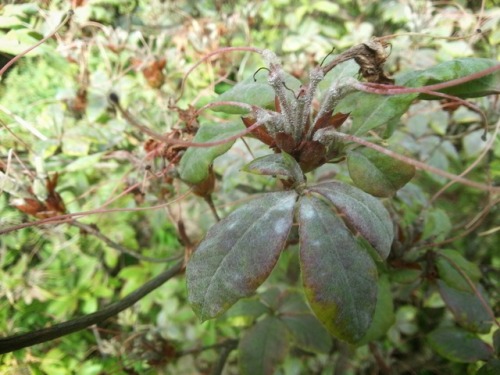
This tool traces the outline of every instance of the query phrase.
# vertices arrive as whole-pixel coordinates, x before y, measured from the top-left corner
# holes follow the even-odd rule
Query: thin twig
[[[488,141],[483,150],[473,163],[457,176],[462,177],[466,175],[473,169],[477,166],[477,165],[484,157],[489,151],[495,141],[500,128],[500,119],[495,126],[494,132]],[[433,203],[443,192],[455,183],[453,179],[440,189],[429,201],[429,205]]]
[[[455,79],[436,84],[419,87],[407,87],[365,82],[362,84],[366,87],[372,88],[374,93],[389,95],[401,94],[420,93],[427,93],[430,91],[435,91],[455,86],[475,80],[494,73],[500,70],[500,64],[484,69],[484,70]]]
[[[210,375],[221,375],[223,371],[228,357],[231,352],[236,348],[237,342],[238,341],[233,340],[233,342],[222,347],[219,356],[210,373]]]
[[[51,38],[70,20],[74,13],[73,10],[69,10],[66,15],[62,22],[57,26],[55,30],[46,36],[34,45],[25,50],[10,60],[0,71],[0,78],[4,74],[6,70],[21,58],[31,51],[47,41],[47,40]]]
[[[170,145],[177,145],[189,147],[197,147],[201,148],[212,147],[225,144],[247,135],[259,127],[263,125],[263,123],[258,121],[244,130],[232,136],[218,141],[208,142],[193,142],[174,139],[168,137],[157,133],[153,131],[133,117],[130,112],[122,107],[114,96],[110,96],[113,103],[125,119],[132,125],[136,127],[151,137]],[[253,109],[253,107],[243,103],[235,102],[218,102],[216,103],[211,103],[202,108],[207,108],[215,106],[229,105],[233,105],[246,108],[247,109]]]
[[[168,202],[153,206],[145,207],[127,208],[101,209],[92,210],[60,215],[48,218],[33,222],[19,224],[17,225],[2,229],[0,229],[0,235],[8,233],[17,230],[33,226],[38,226],[48,224],[57,224],[64,223],[72,221],[75,217],[87,216],[97,214],[109,213],[114,212],[129,212],[153,210],[163,208],[180,200],[184,198],[192,192],[189,189],[187,192],[176,198]]]

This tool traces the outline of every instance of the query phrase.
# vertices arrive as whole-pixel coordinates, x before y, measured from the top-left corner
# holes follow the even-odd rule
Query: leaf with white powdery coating
[[[198,247],[187,265],[186,271],[189,301],[195,312],[203,321],[218,316],[241,298],[251,295],[260,284],[267,278],[274,267],[285,244],[293,221],[293,211],[297,195],[294,191],[269,193],[259,197],[237,209],[227,217],[212,227]]]
[[[300,198],[299,207],[300,259],[304,288],[311,307],[317,317],[333,335],[350,343],[354,343],[362,338],[366,333],[371,323],[376,304],[377,294],[377,271],[375,263],[371,257],[338,217],[333,208],[319,198],[307,195]]]
[[[374,248],[382,259],[385,260],[389,254],[394,236],[393,226],[388,212],[379,200],[355,187],[339,182],[328,182],[311,187],[309,190],[320,194],[333,204],[341,213],[345,215],[345,220],[363,236]]]

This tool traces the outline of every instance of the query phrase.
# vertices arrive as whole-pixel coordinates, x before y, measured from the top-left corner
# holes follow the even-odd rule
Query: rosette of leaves
[[[377,302],[377,263],[387,258],[393,238],[392,222],[387,211],[377,199],[352,186],[339,182],[331,182],[305,187],[300,167],[291,156],[281,153],[254,160],[245,169],[257,173],[289,177],[300,187],[295,190],[265,193],[237,209],[210,229],[187,265],[187,278],[190,303],[197,314],[203,321],[220,315],[241,298],[251,296],[270,274],[287,242],[288,235],[294,222],[298,222],[300,238],[300,261],[305,292],[311,308],[317,317],[333,335],[350,342],[355,342],[363,338],[370,326]]]
[[[250,134],[269,146],[275,153],[252,161],[243,169],[247,172],[277,177],[283,182],[284,190],[262,194],[234,211],[210,229],[190,259],[186,270],[189,300],[196,314],[203,320],[217,317],[242,298],[252,295],[271,273],[287,243],[289,232],[294,224],[298,224],[300,240],[300,263],[305,294],[313,312],[333,336],[352,343],[363,343],[380,334],[380,327],[373,327],[372,322],[388,327],[388,321],[380,318],[381,305],[393,307],[386,281],[382,294],[379,288],[377,265],[388,257],[394,236],[391,218],[381,202],[365,191],[377,196],[391,196],[413,177],[414,169],[401,167],[399,163],[363,150],[353,150],[336,135],[351,111],[353,126],[347,132],[360,135],[400,117],[419,94],[388,97],[357,93],[357,104],[363,111],[348,107],[354,90],[352,68],[338,66],[329,74],[335,77],[322,95],[319,107],[313,105],[318,88],[328,72],[319,66],[311,71],[309,84],[302,85],[285,73],[275,55],[267,50],[263,55],[270,67],[266,83],[260,78],[244,81],[223,94],[219,99],[250,104],[251,111],[221,106],[221,112],[246,114],[242,123],[247,127],[261,125]],[[343,160],[347,154],[354,183],[362,189],[337,181],[308,186],[304,174],[331,160]],[[189,149],[180,165],[180,173],[187,182],[198,183],[217,156],[227,151],[228,146],[207,151],[203,149]],[[457,68],[451,73],[437,68],[413,74],[408,81],[414,85],[456,78],[465,72],[469,74],[491,63],[470,59],[451,66]],[[216,125],[205,125],[215,130],[199,133],[207,135],[201,142],[224,138],[224,132],[215,131]],[[378,178],[368,181],[365,172],[375,165]],[[379,64],[386,60],[374,55],[373,63]],[[491,79],[483,80],[486,91],[491,85]],[[228,135],[234,135],[235,127],[228,127]]]

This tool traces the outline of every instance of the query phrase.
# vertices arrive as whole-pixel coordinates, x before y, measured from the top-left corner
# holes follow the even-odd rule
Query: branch
[[[187,192],[168,202],[153,206],[130,208],[118,208],[104,209],[100,208],[98,209],[73,213],[59,215],[43,219],[33,222],[22,223],[5,228],[0,228],[0,235],[32,226],[39,226],[47,224],[58,224],[72,221],[74,218],[79,217],[97,214],[117,212],[132,212],[152,210],[160,209],[168,206],[184,198],[192,192],[189,189]]]
[[[8,337],[0,339],[0,354],[4,354],[45,342],[82,330],[90,326],[101,322],[117,314],[131,306],[151,292],[179,273],[183,268],[183,262],[181,261],[152,279],[139,288],[134,291],[121,300],[114,303],[96,312],[45,328],[27,333]]]
[[[411,88],[413,87],[407,87],[372,83],[368,82],[362,83],[366,87],[370,87],[374,89],[372,92],[374,93],[390,95],[416,93],[429,93],[429,91],[435,91],[455,86],[475,80],[494,73],[500,70],[500,64],[498,64],[486,69],[466,76],[451,80],[436,84],[426,86]]]
[[[228,357],[231,352],[235,349],[238,342],[234,339],[233,341],[222,347],[219,356],[210,373],[210,375],[221,375],[223,371]]]

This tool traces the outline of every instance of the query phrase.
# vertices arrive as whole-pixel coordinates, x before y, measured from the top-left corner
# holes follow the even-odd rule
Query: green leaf
[[[345,220],[363,236],[375,249],[378,253],[381,259],[386,259],[389,254],[394,236],[392,223],[389,214],[380,201],[368,194],[352,186],[339,182],[329,182],[313,186],[309,190],[320,194],[328,200],[345,216]]]
[[[190,183],[196,184],[205,180],[209,174],[209,167],[216,158],[229,150],[235,141],[232,141],[222,145],[210,147],[191,147],[187,149],[180,162],[179,167],[180,178]],[[239,120],[235,122],[224,123],[218,124],[202,125],[195,136],[193,142],[205,143],[224,139],[237,134],[246,128]]]
[[[281,302],[281,299],[284,293],[278,288],[273,286],[260,294],[260,298],[263,304],[264,304],[269,308],[274,311],[278,309]]]
[[[232,325],[241,325],[241,323],[245,323],[244,326],[253,321],[265,313],[269,311],[268,307],[259,301],[254,299],[242,299],[237,302],[228,310],[224,316],[234,324]]]
[[[0,33],[0,52],[7,54],[14,55],[20,54],[37,43],[39,40],[33,37],[33,31],[28,29],[14,29],[5,34]],[[50,47],[47,45],[43,45],[38,48],[34,49],[25,55],[31,57],[36,56],[46,52],[50,50]]]
[[[415,87],[416,84],[421,85],[431,85],[467,76],[484,70],[499,64],[495,59],[475,58],[463,58],[444,62],[427,69],[419,71],[413,71],[400,76],[399,80],[410,86]],[[500,72],[497,72],[463,84],[444,89],[437,91],[464,98],[480,97],[488,95],[500,93]],[[436,98],[422,93],[419,98],[425,99]]]
[[[303,173],[299,165],[293,157],[283,151],[282,153],[276,154],[272,154],[257,158],[243,167],[242,170],[246,172],[262,175],[269,175],[282,177],[292,179],[299,183],[304,183],[304,178]]]
[[[273,89],[267,81],[267,75],[263,73],[258,73],[256,76],[257,82],[254,82],[254,77],[249,77],[235,85],[235,86],[218,97],[212,102],[227,101],[233,101],[270,109],[274,108],[275,94]],[[213,108],[214,111],[230,114],[247,114],[248,111],[239,107],[225,105]],[[292,90],[297,90],[302,83],[290,74],[285,74],[285,85]]]
[[[353,121],[350,133],[359,136],[364,134],[373,129],[398,119],[407,111],[411,104],[418,94],[411,94],[384,96],[375,94],[363,93],[353,93],[342,100],[336,108],[334,112],[341,113],[349,113]],[[363,103],[363,105],[358,104]]]
[[[457,251],[445,249],[437,252],[436,265],[438,270],[439,278],[445,282],[449,287],[467,292],[473,292],[469,284],[462,274],[458,271],[456,267],[462,270],[470,279],[473,283],[477,283],[481,277],[481,272],[477,265],[467,260]]]
[[[281,316],[281,319],[285,324],[292,335],[296,346],[305,351],[315,353],[327,353],[330,351],[332,344],[332,339],[328,332],[321,324],[316,317],[309,313],[310,314],[285,315]]]
[[[421,277],[422,273],[422,271],[417,269],[412,269],[406,268],[404,269],[395,269],[391,271],[390,276],[392,282],[404,284],[411,284],[413,283]]]
[[[328,90],[333,83],[343,78],[348,77],[353,77],[359,74],[360,69],[358,64],[353,60],[348,60],[334,67],[325,77],[319,84],[319,88],[322,90]],[[325,60],[324,65],[326,65],[337,56],[333,56]]]
[[[391,287],[388,275],[380,275],[378,282],[378,289],[377,302],[373,319],[367,333],[360,341],[355,344],[359,345],[363,345],[380,338],[384,336],[389,329],[394,324],[395,320],[393,298],[391,292]]]
[[[304,295],[300,293],[296,292],[288,292],[282,297],[278,311],[281,314],[289,315],[292,314],[305,314],[310,313],[310,309],[305,301]]]
[[[334,336],[352,343],[357,341],[365,335],[371,323],[376,303],[377,293],[377,270],[373,260],[339,218],[332,208],[320,199],[313,196],[306,195],[299,200],[300,259],[303,282],[307,298],[315,314],[318,318]]]
[[[479,369],[476,375],[498,375],[500,372],[500,360],[498,359],[492,359]]]
[[[460,325],[468,330],[479,333],[488,333],[490,330],[493,322],[488,310],[483,304],[477,295],[471,292],[459,290],[449,286],[443,281],[438,279],[437,283],[439,291],[448,308],[451,310],[456,320]],[[484,301],[488,301],[484,290],[480,284],[476,284],[477,291],[482,295]]]
[[[350,175],[355,185],[364,191],[372,195],[379,197],[391,197],[415,176],[415,167],[392,158],[375,150],[367,148],[357,148],[347,154],[347,163]]]
[[[289,335],[286,327],[280,319],[270,316],[261,321],[249,330],[241,340],[238,347],[239,355],[239,362],[241,374],[246,375],[273,375],[277,367],[284,359],[288,351],[289,345]]]
[[[351,134],[362,135],[373,129],[398,119],[407,111],[413,100],[419,97],[418,93],[399,95],[382,95],[363,93],[354,93],[342,100],[336,108],[336,112],[350,113],[353,120]],[[447,81],[463,77],[481,71],[498,63],[493,60],[474,58],[466,58],[446,62],[432,67],[426,70],[409,72],[396,77],[396,85],[411,87],[418,87]],[[477,97],[499,92],[500,82],[500,72],[451,88],[439,91],[462,97]],[[431,97],[420,94],[421,98],[428,99]]]
[[[73,172],[83,170],[89,170],[93,167],[95,167],[96,163],[100,160],[103,155],[104,157],[104,152],[99,152],[92,154],[78,157],[72,162],[66,165],[65,169],[64,167],[65,172]]]
[[[454,327],[441,327],[431,332],[428,336],[428,342],[432,349],[440,355],[448,360],[456,362],[471,363],[480,360],[484,361],[491,358],[493,352],[492,348],[473,334],[462,329]]]
[[[189,300],[196,314],[203,320],[209,319],[219,315],[241,298],[251,295],[260,284],[267,278],[274,267],[281,251],[284,246],[293,221],[293,211],[297,195],[294,191],[265,194],[240,207],[224,219],[213,226],[200,244],[187,265],[186,270]]]
[[[498,329],[494,332],[493,337],[493,343],[495,351],[496,356],[500,356],[500,329]]]

